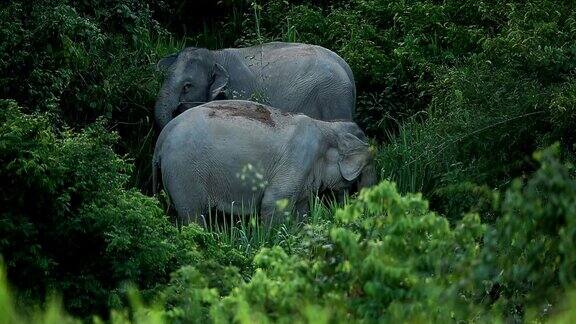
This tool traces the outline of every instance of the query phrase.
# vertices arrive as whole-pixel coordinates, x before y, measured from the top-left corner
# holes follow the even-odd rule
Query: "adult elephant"
[[[221,99],[241,99],[252,100],[267,104],[286,112],[302,113],[319,120],[351,120],[354,112],[356,92],[352,71],[346,62],[334,52],[320,46],[296,43],[273,42],[246,48],[233,48],[218,50],[191,47],[161,59],[157,65],[159,69],[165,71],[167,75],[158,97],[155,107],[155,118],[158,125],[162,128],[177,115],[187,109],[212,100]]]
[[[310,196],[329,190],[338,194],[356,186],[365,187],[373,185],[377,181],[373,161],[373,155],[363,133],[355,123],[343,121],[322,121],[300,114],[291,114],[254,102],[238,100],[224,100],[207,103],[183,113],[170,122],[161,132],[156,144],[152,163],[154,193],[158,187],[158,172],[182,223],[193,221],[203,224],[202,215],[207,215],[212,208],[227,213],[246,215],[255,210],[266,225],[281,222],[286,213],[299,216],[309,213]]]

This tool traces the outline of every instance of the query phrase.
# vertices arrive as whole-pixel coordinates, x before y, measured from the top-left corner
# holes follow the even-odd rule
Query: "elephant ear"
[[[156,65],[157,71],[165,72],[169,70],[171,66],[175,63],[178,56],[178,52],[173,54],[169,55],[159,60],[157,64]]]
[[[365,166],[368,164],[369,160],[368,144],[359,139],[355,136],[349,133],[345,133],[338,136],[338,149],[340,153],[339,167],[341,175],[348,181],[352,181],[358,178]]]
[[[216,63],[214,67],[212,78],[212,82],[210,88],[210,100],[216,99],[219,95],[224,94],[225,96],[225,87],[227,86],[229,79],[229,75],[227,71],[220,64]]]

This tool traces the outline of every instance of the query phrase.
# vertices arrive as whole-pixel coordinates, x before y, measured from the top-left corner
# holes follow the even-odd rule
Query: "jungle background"
[[[576,319],[574,285],[576,278],[576,181],[574,172],[576,109],[576,2],[561,0],[407,0],[263,1],[241,0],[203,1],[164,0],[13,0],[0,3],[0,255],[0,318],[13,322],[109,321],[114,322],[219,322],[480,321],[571,321]],[[322,45],[340,54],[354,70],[358,90],[357,121],[373,140],[381,183],[354,196],[341,206],[311,198],[313,208],[307,224],[286,224],[268,234],[252,219],[233,226],[204,230],[195,225],[179,226],[169,217],[166,195],[152,198],[150,160],[158,130],[153,126],[153,104],[163,78],[155,70],[157,60],[186,46],[217,48],[246,46],[276,40],[301,42]]]

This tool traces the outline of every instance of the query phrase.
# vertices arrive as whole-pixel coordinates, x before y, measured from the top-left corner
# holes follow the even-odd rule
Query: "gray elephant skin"
[[[257,212],[264,224],[270,225],[282,221],[286,214],[296,211],[295,215],[303,215],[308,212],[310,195],[326,190],[341,191],[360,182],[360,186],[369,186],[375,183],[375,174],[369,145],[361,139],[365,136],[355,123],[343,121],[331,122],[316,120],[302,114],[290,114],[255,102],[236,100],[223,100],[208,103],[186,111],[171,121],[161,132],[156,144],[153,160],[153,184],[155,193],[158,187],[158,171],[161,172],[162,182],[182,222],[195,221],[204,226],[206,220],[199,215],[206,216],[209,208],[237,215]]]
[[[261,102],[286,112],[302,113],[319,120],[351,120],[355,109],[356,91],[352,71],[346,62],[334,52],[322,47],[308,44],[275,42],[244,48],[234,48],[218,50],[210,50],[203,48],[187,48],[178,53],[166,57],[157,62],[158,69],[166,72],[166,78],[159,93],[155,108],[155,118],[159,127],[163,128],[170,120],[183,111],[203,103],[219,99],[243,99]]]

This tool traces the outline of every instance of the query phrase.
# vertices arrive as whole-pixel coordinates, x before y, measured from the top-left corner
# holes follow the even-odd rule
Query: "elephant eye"
[[[183,91],[186,92],[190,91],[191,87],[192,89],[192,84],[190,83],[185,83],[183,87]]]

